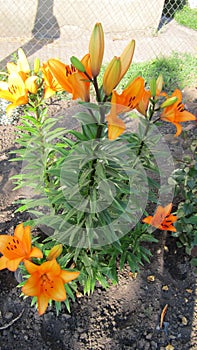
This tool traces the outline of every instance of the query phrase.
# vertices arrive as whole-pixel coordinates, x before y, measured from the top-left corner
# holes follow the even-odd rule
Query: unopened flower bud
[[[174,97],[171,97],[166,100],[162,103],[160,107],[163,108],[169,107],[170,106],[174,104],[178,99],[176,96],[172,96]]]
[[[36,75],[39,71],[40,67],[40,59],[39,58],[35,58],[34,63],[34,72]]]
[[[157,79],[156,82],[156,87],[157,93],[160,93],[162,90],[164,82],[163,83],[163,78],[162,74],[160,74]]]
[[[121,71],[121,66],[120,57],[116,57],[116,55],[111,61],[107,67],[104,73],[103,80],[103,89],[106,96],[109,96],[114,88],[116,87],[119,82],[120,75]]]
[[[62,244],[58,244],[60,245],[55,245],[50,251],[46,259],[49,261],[50,260],[56,259],[62,252]]]
[[[84,73],[86,71],[84,66],[83,64],[77,57],[73,56],[70,58],[70,60],[71,62],[74,67],[79,71]]]
[[[154,97],[156,96],[156,81],[154,77],[152,80],[151,78],[150,85],[151,96]]]
[[[121,80],[127,71],[131,64],[135,48],[135,40],[131,40],[127,46],[125,48],[122,53],[120,57],[121,67],[121,71],[119,79],[119,81]]]
[[[95,77],[99,74],[103,58],[104,50],[104,34],[103,29],[101,23],[96,23],[93,30],[90,40],[89,45],[90,61],[92,76]]]

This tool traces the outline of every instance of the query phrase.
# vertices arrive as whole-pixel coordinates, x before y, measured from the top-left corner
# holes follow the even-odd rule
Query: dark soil
[[[186,255],[183,249],[177,249],[176,242],[168,233],[166,237],[161,233],[156,231],[157,244],[153,243],[150,248],[153,255],[150,264],[146,263],[141,269],[136,278],[132,276],[128,267],[119,273],[119,284],[106,290],[102,289],[98,284],[94,295],[77,298],[76,302],[71,305],[71,314],[63,307],[58,317],[54,307],[49,307],[43,316],[39,316],[35,308],[30,306],[31,298],[23,299],[20,294],[14,274],[6,270],[0,271],[0,350],[11,350],[15,349],[26,350],[102,350],[124,350],[128,349],[139,350],[168,350],[172,349],[181,350],[197,349],[197,309],[195,298],[196,276],[190,264],[190,257]],[[0,209],[0,233],[12,234],[15,226],[19,223],[28,219],[28,214],[21,214],[15,213],[16,205],[14,201],[21,196],[19,191],[13,191],[13,185],[9,177],[20,172],[20,164],[8,161],[14,156],[8,153],[14,149],[14,125],[0,127],[0,143],[1,147],[0,160],[0,180],[1,186]],[[186,89],[185,97],[187,106],[191,112],[196,113],[196,89]],[[65,118],[71,121],[72,110],[64,109],[68,102],[62,102],[54,106],[51,113],[56,114],[65,114]],[[171,136],[174,132],[168,124],[166,137],[172,149],[179,150],[179,143]],[[162,329],[159,328],[161,312],[166,304],[168,305]],[[147,279],[151,274],[156,278],[152,282]],[[170,343],[172,347],[168,347]]]

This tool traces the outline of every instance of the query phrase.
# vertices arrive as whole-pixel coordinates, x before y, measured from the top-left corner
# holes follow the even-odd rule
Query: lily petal
[[[42,294],[38,296],[38,309],[39,315],[43,315],[41,314],[45,313],[46,309],[47,309],[48,303],[50,299],[46,296],[48,295]]]
[[[40,294],[40,290],[39,277],[37,274],[32,274],[25,283],[23,287],[22,286],[22,291],[25,295],[30,296],[35,296]]]
[[[7,269],[11,271],[16,271],[19,265],[23,259],[24,258],[19,257],[21,258],[17,258],[12,260],[8,259],[7,264]]]
[[[56,288],[51,288],[49,289],[47,294],[49,295],[50,299],[58,301],[64,301],[66,298],[66,293],[63,281],[61,278],[55,278],[57,279],[53,279],[55,287]]]
[[[70,282],[75,279],[79,276],[80,272],[76,271],[68,271],[62,270],[61,273],[61,277],[65,284],[66,283]]]
[[[43,253],[42,252],[39,248],[35,247],[32,247],[31,253],[29,254],[29,258],[33,258],[31,257],[38,258],[42,258],[43,257]]]
[[[1,256],[3,257],[0,257],[0,270],[7,268],[8,257],[7,259],[5,256]]]
[[[151,224],[152,218],[154,217],[151,216],[149,216],[145,218],[141,221],[147,224]]]

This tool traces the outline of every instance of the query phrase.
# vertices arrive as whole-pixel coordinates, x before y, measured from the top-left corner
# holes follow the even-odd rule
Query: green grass
[[[181,24],[182,25],[192,29],[197,30],[197,9],[191,9],[187,6],[184,6],[181,10],[176,12],[174,17],[177,23]]]
[[[155,59],[150,61],[139,63],[132,63],[127,73],[119,84],[118,88],[122,89],[127,85],[129,80],[133,80],[135,77],[140,75],[144,78],[148,87],[150,81],[153,77],[157,78],[159,74],[163,74],[164,84],[164,90],[169,94],[173,92],[177,88],[182,89],[187,86],[191,87],[196,86],[197,66],[197,57],[195,57],[190,54],[182,54],[174,53],[169,57],[163,57]],[[99,83],[103,82],[102,81],[102,74],[99,78]],[[102,73],[104,72],[105,65],[102,69]]]

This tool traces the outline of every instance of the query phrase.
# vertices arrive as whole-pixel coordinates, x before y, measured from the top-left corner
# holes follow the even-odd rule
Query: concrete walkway
[[[136,31],[128,32],[105,33],[105,51],[104,62],[108,62],[115,55],[120,55],[123,49],[131,38],[136,40],[136,47],[133,62],[141,62],[163,56],[169,56],[174,51],[180,53],[191,53],[197,57],[197,31],[178,25],[173,19],[172,21],[162,27],[157,33],[153,34]],[[21,46],[27,54],[29,51],[29,58],[31,62],[35,57],[39,57],[43,61],[56,56],[66,63],[70,63],[70,56],[75,55],[81,58],[88,50],[89,39],[91,32],[85,29],[82,31],[78,26],[64,26],[60,38],[52,40],[47,39],[39,40],[32,38],[28,40],[16,38],[17,39],[0,38],[0,69],[4,68],[7,62],[12,60],[13,54]]]

